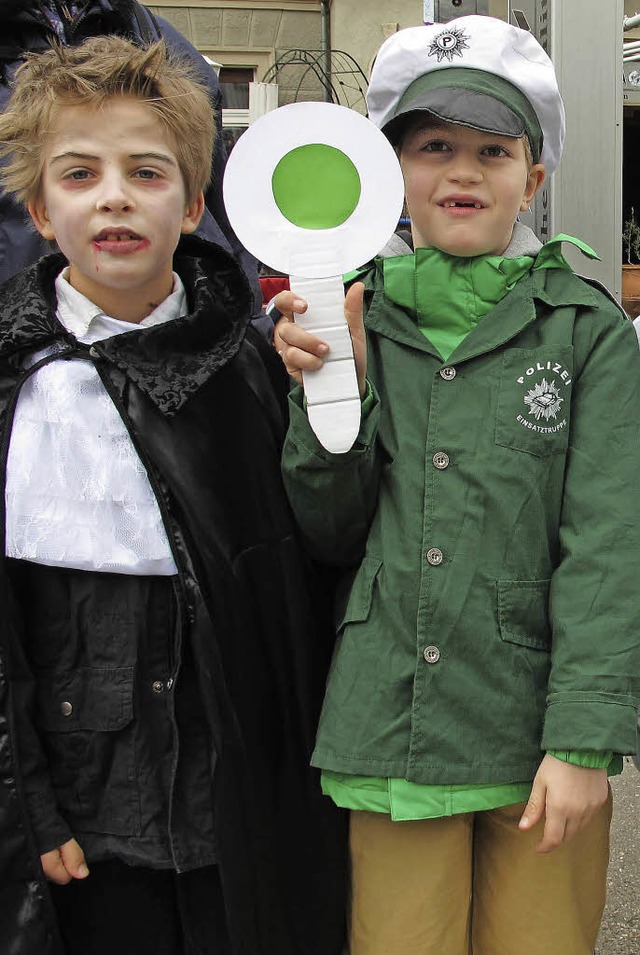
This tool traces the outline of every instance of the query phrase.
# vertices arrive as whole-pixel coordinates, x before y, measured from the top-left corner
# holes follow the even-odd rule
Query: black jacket
[[[248,278],[253,292],[252,314],[258,315],[262,302],[255,260],[239,242],[228,220],[222,197],[222,179],[226,157],[221,132],[221,95],[216,74],[196,49],[166,20],[154,16],[137,0],[89,0],[75,21],[65,27],[65,40],[70,45],[76,45],[93,36],[115,34],[126,36],[134,42],[151,43],[163,37],[169,49],[190,63],[199,79],[208,90],[216,117],[217,134],[212,157],[212,179],[205,193],[205,210],[197,232],[198,236],[235,255]],[[40,0],[0,0],[0,112],[4,109],[11,93],[11,80],[25,52],[37,52],[48,48],[54,35],[40,9]],[[0,190],[0,283],[51,250],[50,245],[27,223],[28,213]]]
[[[187,290],[191,314],[183,319],[98,342],[83,353],[93,361],[129,430],[156,492],[176,561],[202,699],[217,753],[214,794],[216,849],[235,955],[341,955],[345,893],[343,819],[320,794],[319,781],[308,765],[331,647],[331,629],[317,579],[300,549],[280,479],[279,462],[286,388],[280,361],[246,321],[250,294],[246,281],[228,254],[202,260],[178,256],[175,263]],[[0,627],[0,951],[20,955],[60,955],[60,948],[26,803],[22,770],[35,762],[15,728],[24,718],[33,689],[23,663],[21,629],[5,561],[0,568],[0,598],[5,612]],[[22,371],[23,356],[54,343],[72,353],[80,346],[55,318],[53,280],[65,261],[57,255],[44,259],[0,288],[0,473],[5,474],[10,427],[19,389],[28,372]]]

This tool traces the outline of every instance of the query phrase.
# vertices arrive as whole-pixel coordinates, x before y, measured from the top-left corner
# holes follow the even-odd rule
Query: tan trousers
[[[351,813],[352,906],[350,925],[350,955],[592,955],[605,903],[611,809],[611,793],[608,802],[572,841],[549,854],[539,854],[533,848],[542,836],[542,823],[527,833],[516,828],[525,804],[446,818],[411,822],[392,822],[386,814],[357,811]]]

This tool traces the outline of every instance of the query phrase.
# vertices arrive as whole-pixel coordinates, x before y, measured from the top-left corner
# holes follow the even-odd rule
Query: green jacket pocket
[[[550,579],[539,580],[497,581],[498,618],[500,637],[504,641],[535,649],[550,650],[551,632],[548,610]]]
[[[374,584],[378,573],[382,565],[382,561],[378,558],[364,557],[357,571],[346,600],[346,605],[337,614],[337,628],[339,633],[347,623],[363,622],[368,619],[371,607]]]

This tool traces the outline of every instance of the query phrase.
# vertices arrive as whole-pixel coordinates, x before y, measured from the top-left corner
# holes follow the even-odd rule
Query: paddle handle
[[[307,301],[308,307],[304,314],[295,316],[296,323],[325,342],[330,350],[321,369],[313,372],[303,372],[303,382],[310,425],[323,447],[333,453],[345,453],[352,447],[360,428],[361,404],[350,333],[344,313],[344,288],[341,276],[314,278],[290,276],[291,290]]]

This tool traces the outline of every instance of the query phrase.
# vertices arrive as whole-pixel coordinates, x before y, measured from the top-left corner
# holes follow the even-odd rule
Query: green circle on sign
[[[334,228],[345,222],[357,207],[361,193],[360,177],[354,163],[339,149],[323,144],[309,144],[290,150],[277,164],[272,177],[272,188],[275,201],[280,211],[287,220],[302,228],[318,230]]]

